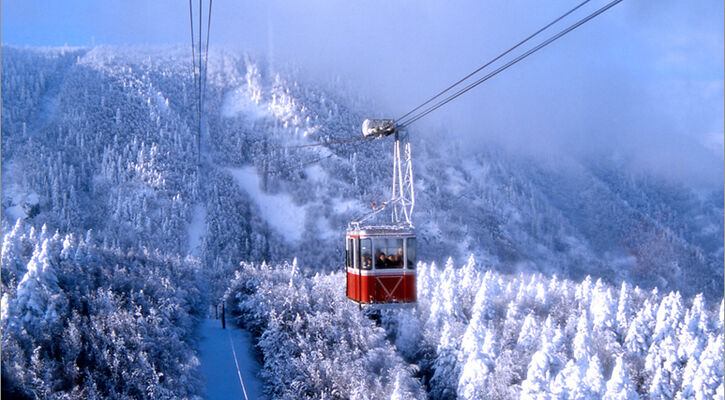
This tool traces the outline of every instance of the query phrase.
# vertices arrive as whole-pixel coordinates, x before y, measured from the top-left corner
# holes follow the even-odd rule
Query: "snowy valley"
[[[575,159],[554,165],[488,144],[474,153],[458,140],[432,143],[429,133],[411,130],[417,201],[414,222],[418,230],[418,306],[367,315],[344,298],[344,230],[348,222],[389,196],[391,144],[383,141],[292,149],[274,147],[343,139],[359,135],[361,120],[384,113],[368,100],[350,96],[339,82],[315,84],[294,68],[274,67],[247,54],[211,52],[200,168],[197,164],[193,87],[187,49],[134,47],[56,48],[37,49],[2,46],[2,394],[24,398],[198,398],[204,394],[198,356],[200,325],[211,307],[225,300],[234,318],[255,337],[265,394],[270,398],[598,399],[675,398],[723,398],[723,188],[706,193],[654,176],[634,172],[613,159]]]

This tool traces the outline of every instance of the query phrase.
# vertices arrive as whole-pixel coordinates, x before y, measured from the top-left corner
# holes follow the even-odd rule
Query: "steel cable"
[[[423,103],[394,121],[397,130],[401,130],[479,85],[494,76],[548,45],[611,8],[624,0],[614,0],[601,8],[551,37],[488,74],[449,96],[409,118],[404,119],[452,89],[508,54],[588,3],[591,0],[584,1],[552,21],[485,64],[432,97]],[[356,137],[347,139],[299,145],[281,146],[247,146],[251,148],[265,150],[296,149],[366,141],[375,137]],[[207,29],[209,31],[211,15],[211,0],[210,3]],[[207,55],[204,60],[204,68],[206,69],[209,33],[207,31]],[[201,36],[199,42],[199,61],[201,70]],[[330,157],[329,155],[304,165],[311,164]],[[192,25],[192,44],[193,42],[193,23]],[[204,87],[206,84],[206,77],[204,77]],[[201,29],[201,15],[200,17],[200,31]],[[201,76],[199,83],[201,90]]]
[[[193,23],[193,13],[192,0],[189,0],[190,29],[191,35],[192,62],[192,78],[194,86],[194,100],[196,104],[198,101],[197,96],[198,90],[196,86],[197,83],[196,78],[196,63],[194,34]]]
[[[206,46],[202,49],[203,33],[203,0],[199,0],[198,55],[198,62],[197,59],[194,29],[193,6],[192,0],[189,0],[190,31],[192,54],[192,78],[194,85],[194,98],[197,120],[197,134],[196,138],[197,152],[197,164],[201,165],[201,134],[203,106],[207,81],[208,57],[210,38],[210,31],[212,4],[212,0],[209,1],[207,23]]]
[[[212,0],[210,0],[209,3],[207,29],[206,43],[204,59],[204,78],[203,93],[205,93],[208,73],[207,74],[208,56],[209,48],[210,30],[210,26],[212,6]]]
[[[590,1],[591,0],[584,0],[584,1],[546,25],[497,56],[485,64],[433,96],[423,103],[395,120],[392,125],[395,125],[406,117],[423,107],[442,95],[460,84],[466,80],[519,47],[542,32],[577,10]]]
[[[606,11],[624,0],[614,0],[591,14],[553,36],[509,62],[471,84],[455,93],[442,100],[418,114],[399,124],[396,128],[401,129],[406,127],[458,97],[484,82],[494,76],[503,71],[553,42]]]
[[[354,138],[344,139],[340,140],[325,142],[320,142],[308,144],[300,145],[278,146],[247,146],[247,147],[256,149],[267,150],[272,150],[293,149],[313,147],[322,146],[328,146],[336,144],[341,144],[355,142],[359,141],[372,140],[372,137],[356,137]]]
[[[266,171],[267,174],[277,175],[297,169],[303,168],[320,162],[323,160],[330,158],[338,154],[332,153],[321,157],[295,165],[294,167],[290,166],[273,170],[271,171]],[[357,147],[361,145],[363,141],[360,140],[353,144],[353,147]],[[366,137],[361,139],[367,139]],[[351,141],[345,143],[351,143]]]

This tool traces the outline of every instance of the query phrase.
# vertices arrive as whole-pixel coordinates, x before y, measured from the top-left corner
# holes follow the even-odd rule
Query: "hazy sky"
[[[515,149],[552,158],[562,155],[613,154],[636,168],[652,171],[692,183],[723,186],[723,55],[723,0],[625,0],[611,10],[417,123],[416,130],[433,133],[443,126],[465,141],[495,141]],[[419,0],[381,1],[287,0],[245,1],[214,0],[211,45],[246,50],[283,64],[293,63],[320,80],[333,75],[345,80],[379,105],[381,116],[398,116],[577,4],[578,0],[441,1]],[[0,2],[2,43],[36,46],[123,44],[187,44],[189,40],[188,2],[163,0],[130,0],[113,2],[16,0]],[[607,1],[592,0],[578,17],[603,5]]]

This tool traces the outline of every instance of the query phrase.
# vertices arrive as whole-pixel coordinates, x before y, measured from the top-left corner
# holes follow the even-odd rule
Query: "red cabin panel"
[[[347,232],[346,239],[346,279],[347,283],[346,294],[349,299],[363,304],[408,303],[416,302],[415,240],[415,235],[413,229],[379,228],[368,228],[361,229]]]
[[[416,301],[416,276],[414,271],[406,271],[399,274],[390,274],[389,272],[383,275],[378,274],[374,271],[363,271],[362,278],[359,274],[357,270],[348,269],[347,276],[347,297],[355,301],[365,303],[404,303]]]

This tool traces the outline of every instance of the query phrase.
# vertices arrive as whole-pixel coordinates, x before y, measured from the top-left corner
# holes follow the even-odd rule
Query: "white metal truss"
[[[412,166],[410,143],[406,143],[405,148],[405,156],[404,167],[401,158],[400,141],[396,132],[394,155],[393,180],[392,196],[390,202],[393,206],[392,215],[392,222],[395,224],[406,224],[412,226],[412,214],[415,203]]]
[[[393,160],[393,181],[391,199],[375,207],[372,211],[350,223],[351,227],[359,228],[362,223],[370,220],[375,216],[387,209],[391,210],[391,220],[392,225],[398,227],[413,228],[412,215],[415,203],[415,199],[411,152],[410,143],[406,143],[404,147],[405,151],[404,158],[401,154],[401,145],[398,132],[395,130],[395,136]]]

